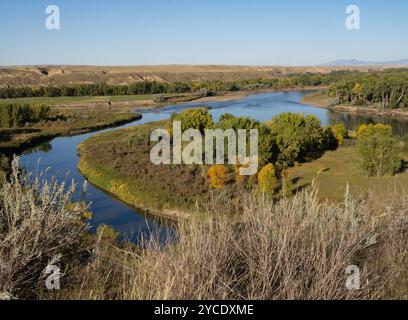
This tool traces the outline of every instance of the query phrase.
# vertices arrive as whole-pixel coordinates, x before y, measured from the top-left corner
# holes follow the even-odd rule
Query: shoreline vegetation
[[[78,169],[89,182],[123,202],[148,214],[172,220],[176,220],[190,217],[197,204],[186,197],[193,198],[193,193],[188,191],[196,191],[203,196],[208,191],[199,185],[205,181],[198,176],[198,181],[191,180],[191,174],[197,178],[197,169],[190,166],[178,166],[170,168],[165,166],[164,170],[151,170],[155,166],[151,164],[148,152],[149,148],[149,133],[155,128],[159,128],[168,125],[168,121],[161,121],[153,123],[95,135],[78,145],[77,151],[79,156]],[[110,154],[121,154],[121,145],[128,147],[132,146],[137,148],[126,153],[127,158],[119,161],[127,167],[120,171],[112,169]],[[170,178],[169,172],[175,175],[177,179],[166,179],[168,184],[159,182],[160,177]],[[176,188],[186,188],[178,191],[185,196],[177,196],[173,194]],[[184,175],[188,175],[186,181],[179,181]],[[121,166],[117,161],[113,166]],[[190,185],[182,185],[189,182]],[[124,170],[129,173],[124,174]],[[145,180],[149,178],[149,183]],[[178,182],[182,184],[177,186]]]
[[[383,116],[395,118],[408,118],[408,109],[385,109],[374,105],[358,106],[350,104],[346,104],[334,105],[331,104],[331,98],[327,96],[324,92],[319,92],[317,93],[312,93],[304,96],[301,100],[302,103],[311,105],[317,107],[327,109],[338,112],[346,112],[351,114],[374,115],[379,116]]]
[[[371,72],[366,74],[345,75],[337,81],[331,83],[320,93],[314,94],[304,97],[303,102],[337,111],[345,111],[351,113],[356,113],[396,117],[408,117],[408,73],[406,69],[397,69],[392,71],[376,73]]]
[[[137,113],[101,113],[93,118],[91,116],[87,116],[79,121],[78,122],[72,121],[72,123],[63,123],[67,121],[59,121],[59,123],[51,124],[45,122],[41,124],[26,128],[0,128],[0,152],[7,155],[18,154],[45,142],[49,141],[59,136],[73,136],[114,127],[118,126],[141,119],[142,115]]]

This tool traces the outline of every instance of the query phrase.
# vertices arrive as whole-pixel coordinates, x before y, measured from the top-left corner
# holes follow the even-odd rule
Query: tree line
[[[344,72],[334,72],[327,74],[315,74],[309,73],[267,78],[261,78],[249,80],[229,81],[220,81],[218,80],[210,81],[170,82],[144,81],[126,85],[110,85],[105,83],[68,85],[61,86],[17,87],[10,86],[6,87],[0,87],[0,99],[20,98],[31,97],[59,97],[82,96],[105,96],[128,95],[156,94],[177,93],[214,92],[249,90],[267,88],[275,88],[277,89],[295,87],[305,87],[327,85],[337,81],[347,75],[355,74],[355,72],[346,71]]]
[[[328,94],[332,99],[332,105],[345,104],[352,104],[360,106],[367,105],[374,105],[386,109],[404,108],[408,107],[408,69],[402,69],[398,70],[392,70],[371,74],[362,74],[351,77],[347,76],[343,79],[335,83],[331,84],[328,90]]]
[[[0,104],[0,126],[6,128],[18,127],[22,126],[28,122],[37,122],[47,120],[49,116],[50,112],[50,107],[43,105],[34,106],[29,104],[24,104],[9,103],[5,104]]]
[[[345,128],[341,131],[334,127],[324,127],[316,116],[290,113],[283,113],[264,123],[247,117],[237,117],[230,114],[225,114],[221,116],[218,122],[214,122],[211,115],[207,109],[203,108],[186,109],[180,113],[173,113],[171,117],[171,121],[180,121],[183,131],[189,129],[195,129],[200,130],[203,134],[206,129],[220,129],[224,130],[231,129],[235,130],[244,129],[246,130],[257,129],[259,134],[258,140],[259,164],[262,166],[272,163],[276,166],[278,170],[283,170],[295,164],[295,162],[305,162],[320,157],[325,151],[336,149],[341,142],[346,138],[347,131]]]

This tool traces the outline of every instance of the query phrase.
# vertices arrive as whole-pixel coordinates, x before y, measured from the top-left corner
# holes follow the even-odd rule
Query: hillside
[[[260,66],[228,66],[218,65],[214,66],[168,65],[166,66],[90,66],[32,66],[0,67],[0,86],[55,86],[75,84],[81,84],[104,83],[116,85],[124,85],[146,80],[152,81],[167,82],[181,81],[210,80],[230,81],[260,78],[267,78],[294,73],[328,73],[332,71],[356,69],[356,70],[367,71],[373,67],[286,67]],[[380,69],[384,67],[379,66],[374,69]]]

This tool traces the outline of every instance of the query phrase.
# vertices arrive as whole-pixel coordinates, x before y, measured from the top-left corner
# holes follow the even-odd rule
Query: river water
[[[59,181],[70,181],[74,179],[78,186],[78,191],[75,196],[77,198],[81,197],[91,203],[91,210],[94,216],[90,222],[94,231],[99,224],[107,224],[114,227],[123,237],[137,243],[143,237],[149,237],[152,233],[158,235],[163,240],[174,237],[175,229],[170,223],[159,218],[146,215],[140,210],[130,207],[101,190],[89,184],[86,196],[79,192],[85,180],[77,168],[78,162],[77,145],[97,132],[69,137],[60,137],[53,140],[25,153],[21,157],[21,164],[31,171],[48,169],[47,175],[55,175]],[[395,133],[400,134],[408,133],[408,123],[394,119],[334,112],[304,104],[300,102],[302,97],[309,92],[294,92],[261,93],[251,95],[241,99],[229,101],[200,103],[190,103],[167,106],[159,110],[147,110],[139,111],[144,115],[142,119],[118,128],[102,130],[99,133],[142,124],[169,118],[172,112],[176,112],[186,108],[201,106],[208,106],[215,121],[223,114],[228,113],[238,116],[247,116],[262,121],[268,120],[282,112],[303,113],[317,116],[325,126],[339,122],[344,122],[348,128],[353,129],[363,123],[374,123],[379,122],[391,124]]]

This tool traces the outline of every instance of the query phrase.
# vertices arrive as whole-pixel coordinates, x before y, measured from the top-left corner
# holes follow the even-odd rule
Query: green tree
[[[260,122],[255,120],[248,117],[236,117],[228,113],[221,116],[218,125],[218,127],[224,130],[230,129],[237,130],[241,129],[250,130],[254,129],[258,131],[258,153],[261,166],[270,162],[276,162],[279,151],[274,138],[270,131],[268,126]],[[247,132],[247,148],[249,148],[249,132]]]
[[[357,144],[357,153],[359,161],[361,167],[367,175],[372,176],[374,175],[379,177],[388,174],[394,174],[400,171],[402,167],[402,158],[401,153],[403,147],[399,139],[392,136],[391,130],[387,130],[385,126],[377,126],[369,125],[367,130],[364,134],[360,135]]]
[[[200,130],[200,132],[204,133],[205,129],[209,129],[209,128],[213,127],[214,123],[211,115],[206,108],[196,108],[190,109],[184,111],[179,114],[172,114],[172,121],[181,121],[181,126],[183,131],[190,129],[196,129]]]
[[[326,130],[322,127],[319,119],[314,116],[305,116],[301,114],[283,113],[271,120],[268,124],[271,134],[274,138],[279,149],[279,160],[283,167],[291,166],[296,161],[302,161],[319,156],[324,151],[332,147],[329,145],[333,142],[333,134],[331,130]]]

